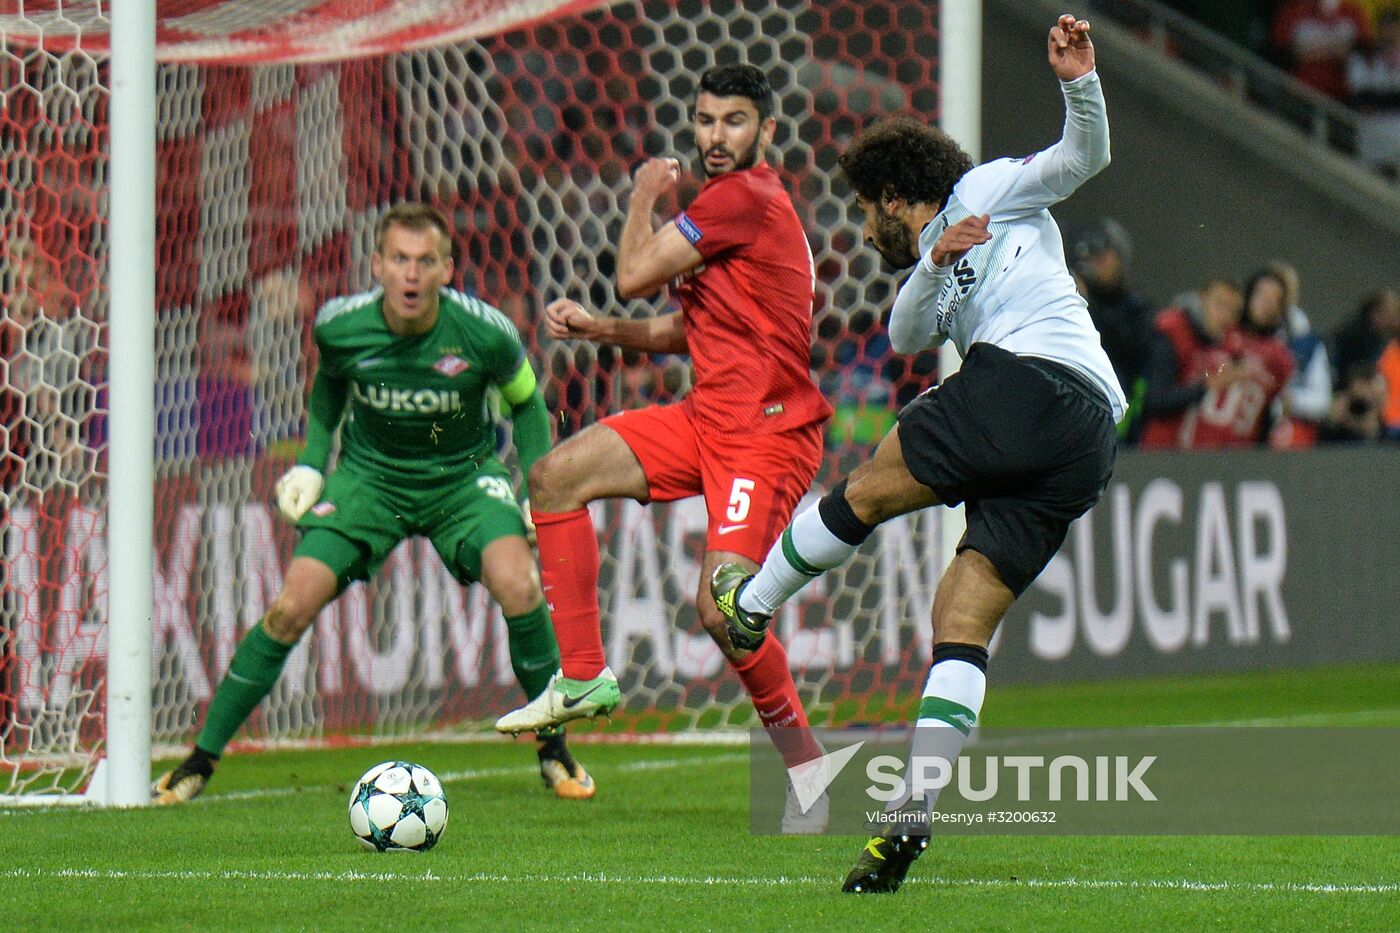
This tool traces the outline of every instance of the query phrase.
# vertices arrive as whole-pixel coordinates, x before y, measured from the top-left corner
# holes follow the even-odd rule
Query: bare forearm
[[[641,281],[638,272],[641,257],[653,232],[652,219],[656,198],[646,192],[633,190],[618,245],[617,284],[619,295],[626,299],[649,297],[659,291],[660,286],[647,287],[649,283]]]
[[[589,337],[594,341],[649,353],[665,353],[688,354],[683,319],[678,311],[662,315],[637,319],[613,317],[594,317]]]

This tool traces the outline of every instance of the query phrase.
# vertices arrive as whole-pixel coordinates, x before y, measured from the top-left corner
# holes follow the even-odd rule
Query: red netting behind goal
[[[772,150],[810,237],[819,277],[811,366],[837,410],[817,491],[867,457],[898,409],[930,380],[936,356],[893,357],[878,319],[891,299],[891,280],[860,241],[859,218],[835,172],[839,149],[869,114],[894,110],[936,115],[936,6],[852,1],[725,3],[625,3],[555,18],[478,39],[310,65],[274,61],[275,42],[261,64],[162,64],[158,76],[156,727],[159,740],[189,739],[239,639],[277,592],[293,540],[270,506],[271,488],[299,444],[314,353],[309,324],[320,301],[368,287],[372,229],[383,210],[404,197],[436,203],[455,223],[463,285],[504,309],[525,335],[562,437],[615,410],[677,399],[689,387],[687,362],[546,339],[539,322],[543,303],[565,293],[609,314],[651,310],[617,300],[611,283],[630,167],[648,154],[693,154],[686,116],[699,70],[741,57],[768,71],[779,97],[779,130]],[[75,750],[97,737],[105,630],[104,320],[105,201],[105,64],[70,36],[41,51],[11,17],[1,17],[5,174],[0,193],[5,265],[4,599],[0,654],[4,763]],[[365,730],[400,733],[491,718],[520,699],[506,659],[503,623],[478,587],[463,594],[422,541],[398,550],[376,582],[352,589],[317,622],[249,734],[276,739]],[[647,508],[612,502],[595,510],[603,545],[602,609],[608,659],[623,678],[632,729],[749,722],[751,707],[694,616],[705,511],[693,502]],[[811,587],[779,620],[803,695],[820,716],[860,720],[918,687],[929,648],[926,615],[940,563],[934,517],[887,524],[851,565]],[[184,2],[207,19],[237,5]],[[286,9],[333,5],[289,0]]]

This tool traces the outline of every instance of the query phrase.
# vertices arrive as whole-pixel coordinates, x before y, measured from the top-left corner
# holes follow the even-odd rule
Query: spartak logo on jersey
[[[444,375],[450,377],[455,376],[464,371],[470,367],[470,363],[457,356],[449,354],[441,358],[434,364],[433,368]]]

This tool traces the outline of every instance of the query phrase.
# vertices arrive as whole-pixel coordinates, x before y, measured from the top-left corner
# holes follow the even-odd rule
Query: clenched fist
[[[675,188],[680,179],[680,169],[678,160],[671,158],[650,158],[636,172],[633,179],[633,194],[652,199],[659,198]]]
[[[569,299],[559,299],[550,303],[546,308],[545,316],[546,332],[551,339],[559,340],[570,339],[592,339],[594,316],[584,309],[579,303]]]

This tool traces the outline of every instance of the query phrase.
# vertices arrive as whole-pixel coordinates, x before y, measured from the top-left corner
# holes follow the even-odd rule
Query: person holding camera
[[[1361,361],[1352,364],[1344,375],[1341,388],[1335,393],[1329,416],[1321,427],[1320,440],[1325,443],[1367,443],[1381,440],[1385,432],[1382,411],[1387,395],[1387,384],[1375,363]]]

